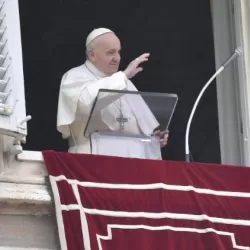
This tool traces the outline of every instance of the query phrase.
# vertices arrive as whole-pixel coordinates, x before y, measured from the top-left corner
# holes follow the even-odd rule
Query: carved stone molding
[[[52,198],[50,191],[47,185],[27,184],[23,184],[11,182],[0,182],[0,214],[27,215],[49,215],[54,213],[54,209],[53,205]]]

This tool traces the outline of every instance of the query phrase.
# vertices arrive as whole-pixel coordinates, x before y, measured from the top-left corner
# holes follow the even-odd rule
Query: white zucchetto
[[[96,28],[98,29],[94,29],[88,36],[86,40],[86,47],[96,38],[104,34],[109,33],[115,33],[109,29],[105,28]]]

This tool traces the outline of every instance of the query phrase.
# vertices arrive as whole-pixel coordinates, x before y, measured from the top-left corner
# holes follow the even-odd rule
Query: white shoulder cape
[[[81,107],[83,107],[82,112],[89,112],[98,93],[99,89],[109,89],[124,90],[137,91],[137,90],[133,83],[126,78],[123,72],[118,72],[109,77],[107,77],[97,69],[94,65],[87,61],[86,63],[69,71],[62,77],[59,95],[57,119],[57,130],[62,133],[63,137],[67,139],[70,135],[70,131],[69,127],[75,120],[79,100],[81,96],[84,96]],[[126,95],[127,102],[136,118],[140,127],[144,134],[151,134],[155,128],[159,127],[159,124],[147,105],[142,98],[137,95]]]

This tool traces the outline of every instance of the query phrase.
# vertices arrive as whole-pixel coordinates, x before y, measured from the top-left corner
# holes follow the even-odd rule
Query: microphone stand
[[[240,48],[237,48],[232,56],[221,66],[209,80],[202,89],[199,94],[195,102],[193,107],[187,124],[185,138],[185,158],[186,162],[190,162],[190,158],[189,141],[189,136],[191,123],[197,107],[199,102],[202,97],[202,96],[208,87],[213,81],[228,65],[242,54],[242,52]]]

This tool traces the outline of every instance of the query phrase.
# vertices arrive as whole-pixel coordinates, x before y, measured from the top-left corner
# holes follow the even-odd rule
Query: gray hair
[[[86,47],[86,56],[88,60],[88,53],[93,50],[96,46],[97,44],[97,40],[99,39],[95,39],[89,43]]]

